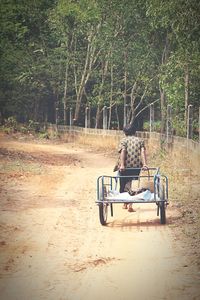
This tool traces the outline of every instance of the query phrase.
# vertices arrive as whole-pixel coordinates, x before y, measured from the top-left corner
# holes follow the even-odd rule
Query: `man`
[[[144,141],[134,136],[136,130],[135,129],[133,125],[126,125],[123,130],[125,134],[125,136],[120,142],[118,151],[120,155],[119,160],[118,168],[120,176],[132,176],[130,177],[120,177],[120,189],[120,193],[130,190],[132,180],[137,179],[139,175],[141,168],[146,169],[148,169],[146,159],[146,151],[144,143]],[[132,204],[129,204],[128,210],[129,212],[133,212]],[[124,203],[123,208],[127,209],[127,205],[128,204]],[[139,168],[134,170],[128,168]]]

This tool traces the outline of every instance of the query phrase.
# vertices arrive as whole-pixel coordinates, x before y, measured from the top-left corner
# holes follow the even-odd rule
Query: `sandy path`
[[[8,185],[6,194],[2,192],[1,200],[0,295],[0,299],[5,300],[47,299],[58,300],[130,300],[134,299],[145,300],[168,299],[172,300],[183,299],[199,299],[199,276],[189,264],[186,258],[182,255],[181,246],[174,241],[172,231],[175,221],[173,213],[169,208],[166,215],[172,221],[164,226],[160,225],[155,206],[151,204],[135,205],[136,213],[130,213],[121,209],[121,205],[114,205],[114,218],[110,217],[108,226],[101,226],[99,222],[98,209],[95,203],[96,195],[96,178],[100,175],[110,173],[114,164],[114,160],[92,151],[88,153],[82,149],[71,144],[51,145],[45,145],[5,141],[1,145],[6,149],[51,155],[51,160],[56,155],[60,155],[61,159],[68,154],[73,155],[76,163],[68,165],[60,165],[48,166],[46,174],[38,174],[12,186]]]

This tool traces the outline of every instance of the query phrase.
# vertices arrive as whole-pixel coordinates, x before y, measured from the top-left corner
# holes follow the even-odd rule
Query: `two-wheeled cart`
[[[112,217],[113,215],[113,204],[126,203],[126,204],[133,203],[155,203],[157,207],[157,216],[160,216],[160,224],[166,224],[166,208],[168,204],[168,179],[166,175],[160,174],[159,168],[155,167],[152,168],[148,168],[148,174],[146,175],[122,176],[127,177],[133,182],[137,181],[140,188],[138,191],[142,188],[146,191],[131,196],[129,192],[119,193],[119,181],[121,176],[117,175],[115,176],[111,176],[105,175],[98,177],[97,182],[97,198],[96,202],[99,208],[99,218],[102,225],[107,225],[108,214],[109,208]],[[148,184],[149,181],[149,185],[153,186],[153,189],[147,186],[146,189],[142,187],[142,182],[144,182],[144,178]],[[133,170],[139,168],[132,168]]]

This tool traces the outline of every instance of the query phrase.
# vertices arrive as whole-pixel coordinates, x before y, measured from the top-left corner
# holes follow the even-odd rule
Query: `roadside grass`
[[[35,175],[40,175],[43,171],[42,164],[36,161],[33,161],[31,155],[27,154],[23,151],[18,151],[6,150],[8,149],[2,147],[1,149],[0,147],[0,172],[1,176],[5,176],[12,175],[18,177],[18,175],[26,175],[30,174]]]
[[[100,136],[92,135],[86,135],[66,134],[62,136],[62,140],[63,140],[66,142],[73,142],[73,143],[88,147],[88,149],[94,149],[97,151],[114,154],[116,151],[117,153],[117,148],[120,138],[119,136],[108,136],[98,135]]]
[[[169,226],[173,227],[173,232],[177,240],[182,240],[182,244],[190,258],[191,262],[195,264],[200,268],[200,253],[199,249],[200,241],[200,180],[200,174],[197,169],[193,169],[193,162],[191,162],[191,158],[186,153],[178,152],[173,153],[163,152],[159,150],[150,157],[150,161],[158,165],[161,169],[162,173],[168,176],[169,184],[169,199],[171,208],[174,208],[179,211],[179,217],[171,224]]]
[[[5,175],[11,173],[30,173],[33,175],[38,175],[42,174],[42,168],[41,164],[36,163],[26,162],[22,160],[17,160],[7,161],[3,160],[2,162],[0,159],[0,168],[1,172],[0,173],[2,173]]]

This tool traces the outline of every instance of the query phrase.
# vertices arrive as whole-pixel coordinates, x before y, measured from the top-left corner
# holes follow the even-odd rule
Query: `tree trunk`
[[[127,48],[124,53],[124,64],[125,68],[124,71],[124,120],[123,124],[125,127],[128,122],[127,117]]]
[[[103,64],[103,61],[102,64],[102,77],[101,84],[99,90],[99,96],[97,112],[96,117],[96,126],[94,127],[99,128],[100,128],[100,123],[101,113],[103,105],[103,101],[102,96],[105,80],[107,74],[108,68],[108,56]]]
[[[117,122],[118,126],[118,131],[120,128],[119,117],[118,113],[118,109],[117,104],[115,108]]]
[[[113,100],[113,67],[112,60],[111,61],[111,69],[110,73],[111,71],[110,76],[110,100],[109,113],[108,128],[109,130],[111,126],[111,123],[112,112]],[[111,53],[111,58],[112,58],[112,54]]]
[[[160,98],[161,110],[161,133],[163,133],[165,132],[166,118],[166,109],[167,111],[166,104],[166,97],[164,89],[161,86],[159,81]],[[162,55],[161,64],[162,65],[166,64],[167,62],[169,49],[169,45],[168,34],[166,34],[165,44]]]
[[[63,100],[64,104],[63,102],[64,110],[64,125],[68,124],[67,123],[67,112],[66,114],[67,110],[67,93],[68,77],[68,69],[69,67],[68,58],[66,62],[65,77],[64,92],[64,98]]]
[[[160,87],[160,95],[161,111],[161,133],[163,134],[165,131],[166,115],[166,101],[165,94],[164,90]]]
[[[66,44],[67,54],[66,64],[65,69],[65,73],[64,90],[63,100],[64,116],[64,125],[68,124],[67,123],[67,96],[68,84],[68,80],[69,64],[72,51],[72,49],[74,42],[74,34],[72,31],[72,34]]]
[[[92,27],[91,31],[88,36],[88,42],[87,51],[85,59],[84,67],[81,78],[80,84],[78,89],[77,90],[77,96],[75,109],[74,120],[78,121],[79,117],[80,109],[83,95],[85,87],[88,81],[92,71],[92,69],[101,51],[101,49],[100,48],[97,52],[96,50],[96,46],[95,44],[97,36],[98,35],[101,24],[102,23],[99,23],[94,33],[93,29]]]
[[[128,121],[128,123],[132,123],[134,122],[135,112],[135,105],[136,95],[137,85],[137,81],[135,81],[132,87],[131,92],[131,96],[130,94],[131,100],[131,110],[129,114]]]
[[[99,103],[97,107],[96,117],[96,121],[95,128],[100,128],[101,115],[102,109],[102,105],[101,107]]]

